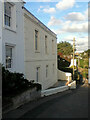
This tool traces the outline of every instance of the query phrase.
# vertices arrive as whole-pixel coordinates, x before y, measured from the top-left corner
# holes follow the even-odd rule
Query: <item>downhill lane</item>
[[[52,97],[54,98],[48,100],[31,110],[24,114],[20,119],[22,118],[26,119],[31,118],[88,118],[88,99],[89,99],[88,97],[90,93],[90,92],[87,92],[90,90],[90,86],[88,87],[85,85],[81,85],[80,87],[75,90],[70,90],[72,91],[65,95],[60,96],[62,95],[58,93],[57,95],[52,95],[56,97]],[[45,97],[44,99],[46,99]]]

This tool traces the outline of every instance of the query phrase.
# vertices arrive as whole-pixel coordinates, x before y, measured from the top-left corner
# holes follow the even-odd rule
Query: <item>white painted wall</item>
[[[57,71],[57,76],[58,80],[66,80],[70,82],[72,79],[71,75],[73,74],[65,72],[58,70]]]
[[[24,31],[25,47],[25,74],[27,79],[30,80],[35,80],[36,83],[36,67],[40,66],[40,76],[39,83],[41,83],[43,88],[41,89],[45,89],[51,86],[55,83],[56,83],[57,79],[57,51],[56,53],[57,49],[57,42],[56,35],[49,30],[48,29],[47,27],[46,27],[32,15],[27,11],[24,8]],[[39,51],[37,54],[35,51],[34,44],[35,46],[34,37],[34,32],[36,28],[39,32]],[[45,51],[45,35],[47,35],[48,39],[48,53],[46,56]],[[54,46],[55,48],[55,54],[52,54],[52,40],[56,41],[55,42]],[[48,79],[47,77],[46,79],[46,65],[50,66],[49,67]],[[53,71],[53,63],[55,65],[54,74]]]
[[[2,2],[0,0],[0,63],[2,63]]]
[[[12,24],[13,28],[9,28],[4,25],[4,4],[2,4],[3,8],[3,20],[2,35],[3,39],[2,40],[2,62],[5,66],[5,45],[9,45],[13,47],[13,65],[11,69],[8,70],[10,70],[14,72],[14,71],[22,73],[24,73],[24,39],[23,32],[24,34],[23,19],[23,13],[22,6],[24,5],[23,2],[16,2],[12,3],[14,4],[14,9],[12,9],[12,12],[15,14],[12,14],[12,18],[15,18],[12,20]]]
[[[74,59],[74,66],[78,66],[76,64],[76,59]],[[73,59],[71,59],[71,63],[70,66],[73,66]]]

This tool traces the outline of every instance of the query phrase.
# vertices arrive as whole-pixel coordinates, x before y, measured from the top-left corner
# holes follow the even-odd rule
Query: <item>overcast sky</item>
[[[54,32],[57,34],[57,43],[61,42],[62,41],[66,41],[70,42],[71,39],[72,41],[74,36],[76,40],[75,44],[77,45],[77,50],[81,51],[86,50],[87,50],[88,46],[88,0],[52,0],[54,2],[51,2],[51,0],[46,0],[42,0],[42,3],[41,0],[28,0],[31,2],[27,2],[27,0],[26,1],[25,7],[34,15],[42,22]],[[36,2],[37,1],[39,2]],[[72,45],[72,42],[71,43]]]

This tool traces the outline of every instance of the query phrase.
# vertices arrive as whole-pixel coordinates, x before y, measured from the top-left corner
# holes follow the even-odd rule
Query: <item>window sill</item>
[[[40,53],[40,51],[35,51],[35,53]]]
[[[4,28],[12,32],[16,33],[16,30],[14,30],[10,27],[6,26],[4,26]]]
[[[49,77],[46,77],[46,81],[49,80]]]

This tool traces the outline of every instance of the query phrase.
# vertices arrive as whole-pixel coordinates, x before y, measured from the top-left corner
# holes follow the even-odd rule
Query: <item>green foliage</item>
[[[62,55],[71,55],[73,51],[73,49],[72,45],[68,42],[64,41],[66,42],[61,42],[57,44],[57,53],[61,52],[62,53],[64,54]]]
[[[71,62],[69,62],[63,58],[61,58],[58,54],[58,59],[57,57],[58,61],[58,66],[63,67],[69,67],[70,63]]]
[[[80,63],[79,67],[83,68],[87,68],[88,70],[88,66],[89,62],[88,59],[80,59]]]
[[[74,69],[77,69],[76,65],[75,67],[74,65]],[[68,67],[71,68],[73,68],[73,66]]]
[[[72,68],[62,67],[59,66],[58,69],[64,72],[69,72],[73,74],[73,69]]]
[[[21,73],[13,73],[7,70],[3,67],[2,68],[2,94],[5,98],[6,95],[7,97],[10,96],[12,97],[25,91],[26,90],[31,89],[35,87],[38,89],[36,90],[41,90],[41,85],[38,83],[34,83],[34,81],[29,81],[26,79],[25,79],[23,74]]]

